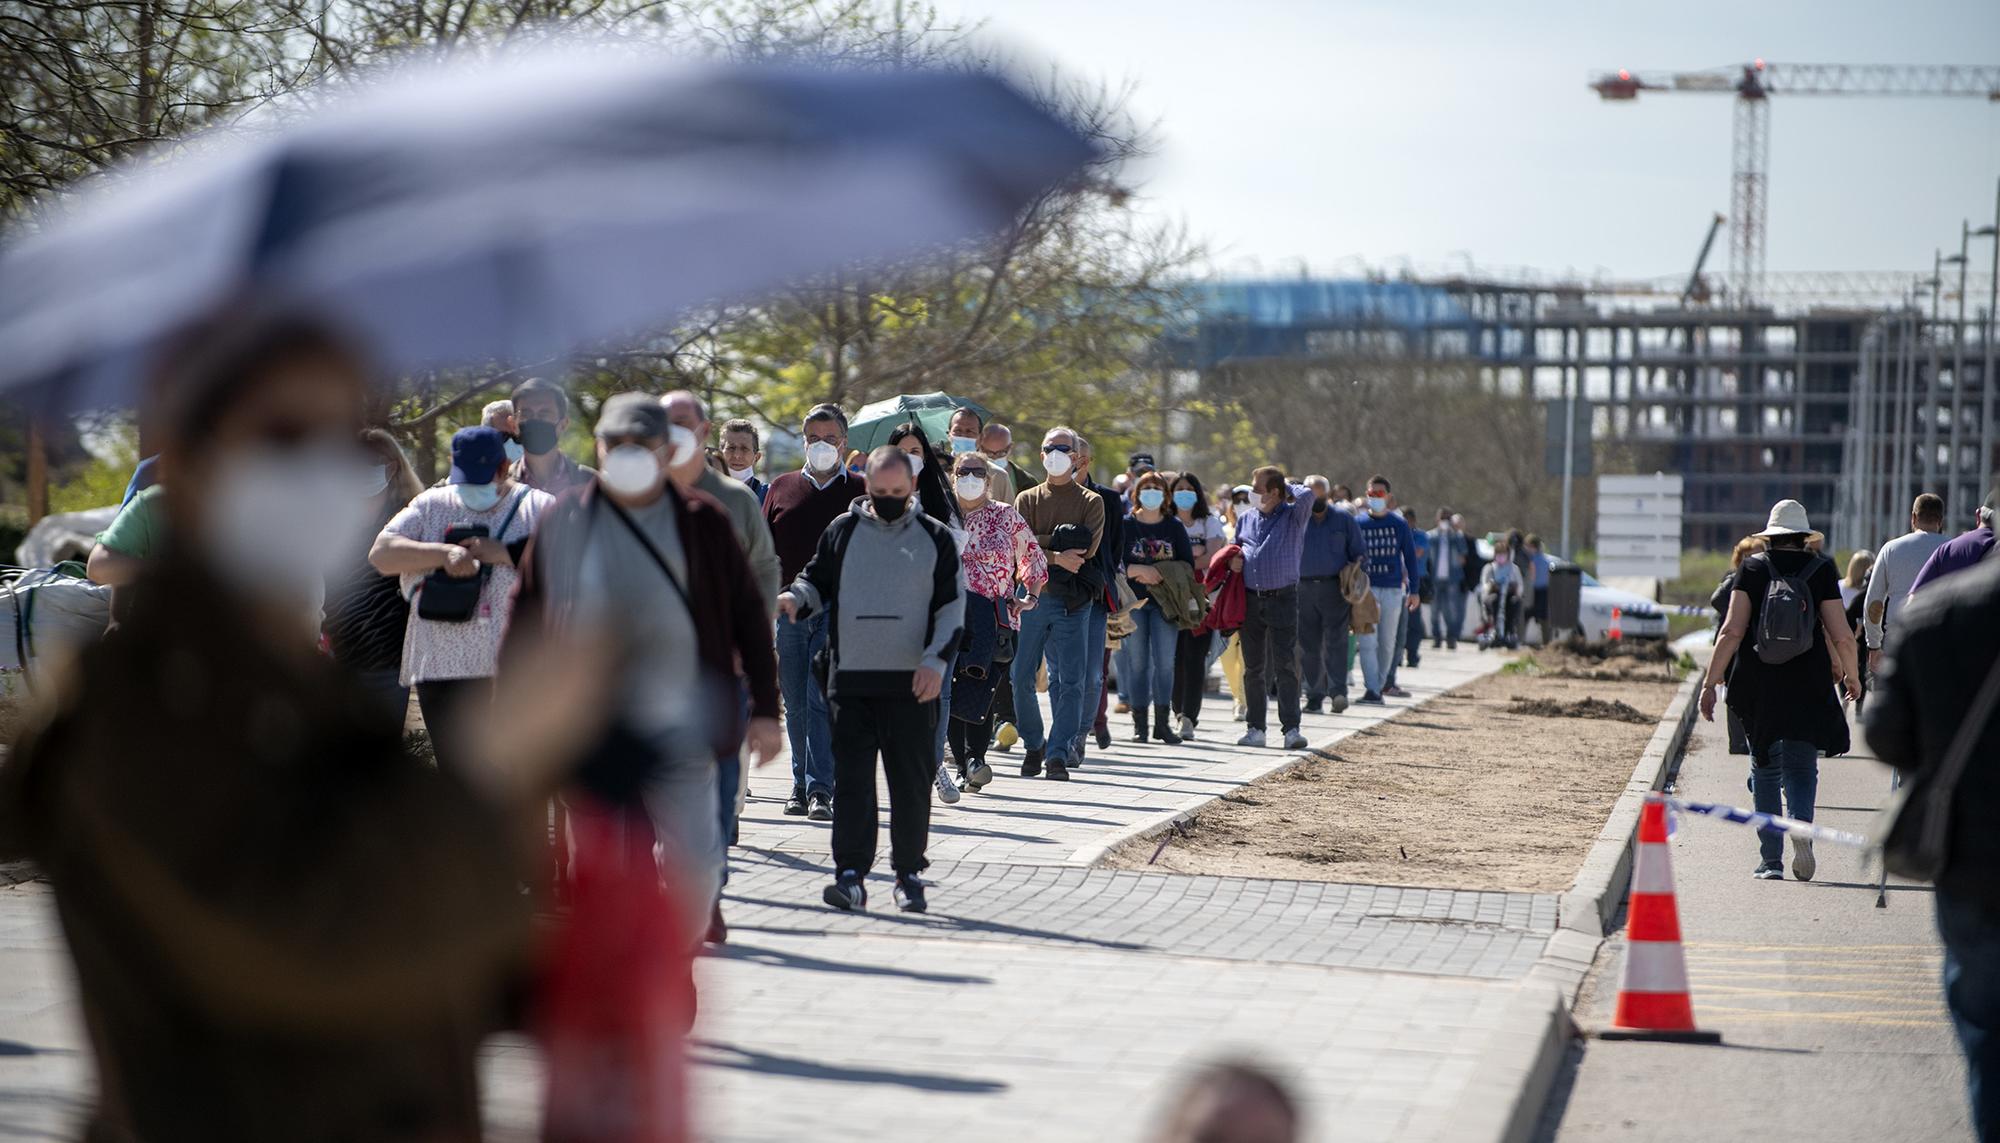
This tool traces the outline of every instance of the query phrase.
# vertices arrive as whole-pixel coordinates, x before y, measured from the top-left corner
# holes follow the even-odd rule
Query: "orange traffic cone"
[[[1611,613],[1611,619],[1607,634],[1609,640],[1616,641],[1622,640],[1622,608],[1614,607]]]
[[[1600,1033],[1600,1038],[1610,1040],[1652,1040],[1689,1043],[1720,1043],[1721,1034],[1695,1028],[1678,919],[1664,804],[1650,799],[1642,807],[1627,918],[1627,948],[1612,1027]]]

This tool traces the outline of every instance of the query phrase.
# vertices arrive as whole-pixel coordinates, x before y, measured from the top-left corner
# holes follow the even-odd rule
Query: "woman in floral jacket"
[[[996,695],[996,683],[1003,686],[1008,672],[996,666],[995,649],[1010,649],[1021,613],[1034,607],[1048,577],[1048,560],[1023,517],[1010,505],[990,499],[991,470],[976,453],[959,455],[953,462],[953,486],[964,530],[961,553],[968,595],[966,610],[968,654],[961,655],[948,731],[952,755],[957,759],[962,785],[976,792],[991,781],[992,773],[984,758],[994,729],[996,709],[1004,703],[1011,712],[1010,696]],[[983,658],[972,646],[982,642],[987,649]]]

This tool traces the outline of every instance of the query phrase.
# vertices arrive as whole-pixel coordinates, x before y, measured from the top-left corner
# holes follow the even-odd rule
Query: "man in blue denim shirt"
[[[1308,485],[1288,483],[1281,469],[1267,465],[1252,473],[1250,510],[1238,512],[1235,540],[1242,550],[1246,616],[1238,633],[1244,666],[1243,693],[1248,729],[1237,745],[1255,747],[1265,746],[1267,681],[1275,675],[1285,749],[1302,750],[1308,745],[1300,731],[1300,688],[1296,657],[1299,581],[1306,532],[1316,498]]]

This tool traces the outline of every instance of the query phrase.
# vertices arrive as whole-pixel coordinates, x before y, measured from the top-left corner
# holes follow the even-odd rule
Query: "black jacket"
[[[2000,652],[2000,563],[1988,558],[1976,567],[1929,586],[1912,597],[1889,632],[1865,715],[1866,740],[1881,760],[1909,774],[1935,769],[1942,761],[1959,726]],[[1992,826],[2000,810],[2000,717],[1988,717],[1953,798],[1947,865],[1937,884],[1941,890],[2000,910],[2000,831]]]

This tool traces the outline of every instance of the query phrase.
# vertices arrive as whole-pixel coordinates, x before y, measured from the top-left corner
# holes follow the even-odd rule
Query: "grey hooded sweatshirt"
[[[915,670],[925,666],[945,676],[961,639],[965,580],[957,547],[949,531],[913,507],[892,523],[878,518],[863,497],[823,531],[812,558],[787,591],[798,601],[800,618],[830,609],[829,648],[832,664],[830,694],[863,697],[910,696]]]

